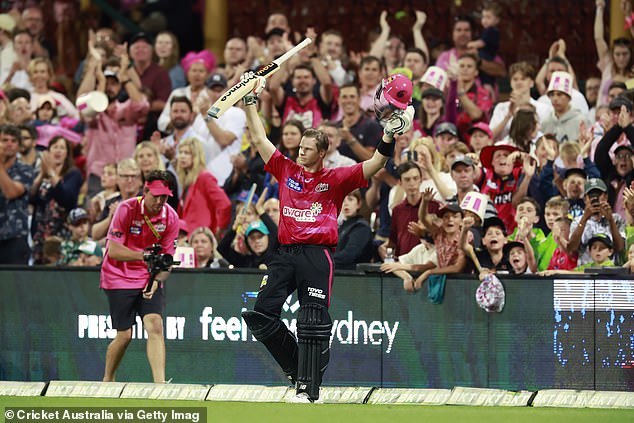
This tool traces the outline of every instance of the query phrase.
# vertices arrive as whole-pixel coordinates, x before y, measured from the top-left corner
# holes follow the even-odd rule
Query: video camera
[[[144,292],[150,292],[156,276],[161,272],[170,270],[173,265],[179,265],[180,261],[174,261],[173,256],[167,253],[161,253],[162,247],[160,244],[153,244],[152,246],[145,249],[143,260],[147,263],[148,271],[150,275],[149,280]]]
[[[172,255],[165,253],[161,253],[162,247],[160,244],[153,244],[152,246],[145,249],[144,260],[148,266],[148,271],[151,275],[155,275],[163,271],[169,271],[172,265],[180,265],[180,262],[174,260]]]

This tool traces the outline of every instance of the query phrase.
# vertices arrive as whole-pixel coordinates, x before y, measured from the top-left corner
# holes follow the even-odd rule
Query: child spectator
[[[480,154],[480,160],[483,169],[478,169],[480,173],[478,185],[482,193],[486,194],[491,198],[500,217],[508,230],[514,230],[516,226],[515,215],[515,208],[518,204],[519,200],[526,196],[530,180],[534,176],[536,168],[536,161],[526,153],[520,153],[516,147],[501,144],[483,148]],[[521,162],[515,159],[519,157],[523,158]],[[519,153],[512,155],[515,151]]]
[[[67,220],[67,226],[70,233],[70,237],[64,240],[61,245],[62,259],[60,260],[60,264],[67,265],[79,258],[79,253],[78,249],[81,244],[88,239],[89,228],[90,224],[88,212],[82,208],[75,208],[69,212]]]
[[[481,16],[481,23],[483,30],[479,40],[471,41],[467,45],[467,49],[478,49],[479,59],[490,61],[494,60],[498,52],[500,35],[498,27],[500,22],[501,8],[496,2],[488,2],[484,4]],[[480,71],[480,80],[486,88],[494,92],[493,87],[495,83],[495,77]]]
[[[569,72],[553,72],[549,84],[547,93],[553,108],[553,113],[542,122],[542,130],[546,133],[554,133],[559,142],[578,140],[579,135],[579,127],[581,122],[584,121],[584,115],[577,109],[572,107],[571,101],[573,93],[573,77]]]
[[[419,219],[422,223],[433,239],[437,255],[437,267],[426,270],[415,280],[414,285],[415,289],[419,289],[424,282],[432,275],[445,275],[451,273],[459,273],[464,269],[466,262],[464,252],[460,247],[459,243],[462,224],[463,212],[457,204],[451,203],[447,204],[440,208],[437,214],[438,218],[443,222],[439,225],[433,223],[427,210],[430,202],[435,194],[432,188],[426,188],[423,192],[422,199],[419,210]]]
[[[572,221],[569,217],[565,216],[558,218],[554,223],[551,234],[556,245],[556,248],[553,253],[550,261],[547,270],[573,270],[577,265],[578,255],[577,251],[570,253],[567,252],[570,233],[570,228]]]
[[[529,197],[525,197],[518,202],[515,218],[517,225],[514,231],[509,237],[510,241],[522,240],[524,236],[530,245],[531,253],[533,253],[538,267],[542,267],[546,269],[551,257],[546,255],[547,244],[545,244],[546,238],[542,230],[534,226],[539,222],[540,208],[539,204],[533,199]]]
[[[614,252],[612,241],[608,234],[602,233],[597,233],[588,241],[588,249],[590,252],[591,261],[585,264],[580,265],[574,268],[574,270],[549,270],[539,273],[544,276],[549,276],[557,274],[584,274],[586,268],[595,267],[615,267],[615,265],[611,258]]]
[[[470,217],[469,222],[472,218],[473,224],[470,226],[469,231],[473,237],[472,244],[474,249],[481,248],[482,244],[482,226],[486,217],[497,217],[497,215],[489,213],[491,208],[495,211],[494,207],[487,195],[473,191],[466,194],[460,204],[462,210],[465,217]]]
[[[475,154],[479,155],[481,151],[484,147],[493,145],[492,132],[488,124],[483,122],[477,122],[469,128],[468,132],[470,136],[470,146]]]
[[[56,236],[48,236],[44,241],[42,246],[43,264],[47,266],[55,266],[60,265],[63,257],[61,250],[61,245],[63,241],[60,237]]]
[[[547,200],[544,211],[544,219],[546,227],[549,233],[543,243],[543,250],[546,261],[545,265],[538,263],[539,270],[545,270],[556,247],[556,243],[554,241],[552,232],[556,221],[560,218],[568,215],[569,205],[567,201],[562,196],[555,196]]]
[[[586,181],[586,174],[583,169],[575,168],[571,168],[565,172],[562,186],[566,201],[568,202],[569,208],[569,213],[573,220],[582,216],[585,210],[584,191],[584,185]]]
[[[505,253],[504,248],[507,242],[506,233],[506,228],[503,221],[498,217],[486,218],[483,224],[483,238],[482,240],[483,248],[475,249],[476,256],[482,268],[497,272],[510,272],[511,266]],[[460,245],[467,245],[467,231],[474,223],[473,216],[466,216],[463,220]],[[474,265],[471,261],[467,267],[469,273],[477,273]]]
[[[509,241],[504,247],[504,254],[508,257],[511,268],[511,273],[516,275],[523,274],[531,274],[536,273],[537,268],[533,252],[532,251],[530,243],[526,243],[515,241]]]
[[[94,241],[88,239],[83,242],[79,245],[75,251],[78,255],[77,259],[69,263],[70,266],[85,267],[94,267],[98,266],[102,263],[103,257],[103,252],[100,246]]]
[[[33,126],[36,127],[49,124],[54,124],[58,123],[53,121],[57,116],[57,112],[55,99],[49,95],[43,95],[38,99],[37,103],[37,107],[35,111],[35,119],[33,122]]]
[[[117,183],[117,167],[116,163],[112,163],[104,165],[103,172],[101,178],[101,185],[103,190],[96,194],[90,201],[89,211],[92,221],[95,221],[101,214],[105,208],[107,201],[119,195]]]

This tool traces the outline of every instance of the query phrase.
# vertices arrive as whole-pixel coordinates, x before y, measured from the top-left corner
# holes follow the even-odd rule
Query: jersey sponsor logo
[[[164,223],[160,223],[156,225],[155,224],[155,228],[157,232],[164,232],[166,229],[166,225]]]
[[[286,184],[288,188],[298,192],[301,192],[302,190],[302,185],[297,181],[289,177],[288,176],[286,183]]]
[[[315,222],[316,218],[323,209],[321,203],[313,203],[309,209],[297,209],[286,206],[284,206],[282,212],[284,216],[291,218],[298,222]]]
[[[325,183],[319,183],[315,188],[315,192],[319,193],[320,192],[324,192],[329,190],[329,184]]]
[[[132,223],[132,225],[137,226],[143,226],[143,220],[133,220]]]
[[[494,203],[496,205],[506,204],[511,202],[512,198],[512,192],[508,192],[506,193],[495,196]]]
[[[123,232],[116,230],[113,229],[109,231],[110,235],[116,238],[121,238],[123,236]]]
[[[307,287],[308,294],[309,296],[321,299],[325,299],[326,297],[323,290],[321,289],[316,288],[312,287]]]
[[[140,235],[142,231],[142,228],[138,226],[131,226],[130,229],[130,233],[134,235]]]

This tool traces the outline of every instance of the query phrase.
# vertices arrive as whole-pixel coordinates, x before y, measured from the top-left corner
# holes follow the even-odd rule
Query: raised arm
[[[422,11],[416,10],[415,12],[416,16],[416,20],[412,28],[412,30],[415,47],[418,48],[424,52],[427,60],[429,63],[431,60],[428,47],[426,42],[422,33],[422,29],[426,21],[427,17],[426,13]]]
[[[380,22],[381,32],[379,36],[372,45],[370,50],[369,55],[381,58],[383,58],[384,54],[384,49],[390,34],[391,29],[387,21],[387,10],[382,10],[380,17]]]
[[[266,135],[264,127],[259,117],[257,110],[257,97],[265,87],[266,81],[264,77],[251,75],[254,72],[247,72],[240,79],[256,77],[256,84],[252,91],[243,97],[247,119],[247,125],[250,131],[252,143],[256,148],[265,163],[269,161],[276,149]]]
[[[594,37],[598,58],[600,64],[605,65],[604,61],[604,57],[609,54],[609,49],[604,37],[604,28],[603,19],[605,4],[605,0],[596,0],[596,10],[594,24]]]

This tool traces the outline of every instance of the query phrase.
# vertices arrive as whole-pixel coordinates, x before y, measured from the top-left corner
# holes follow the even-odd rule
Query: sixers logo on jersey
[[[302,191],[302,185],[297,181],[296,181],[290,177],[288,177],[286,182],[286,186],[290,189],[295,191],[300,192]]]

